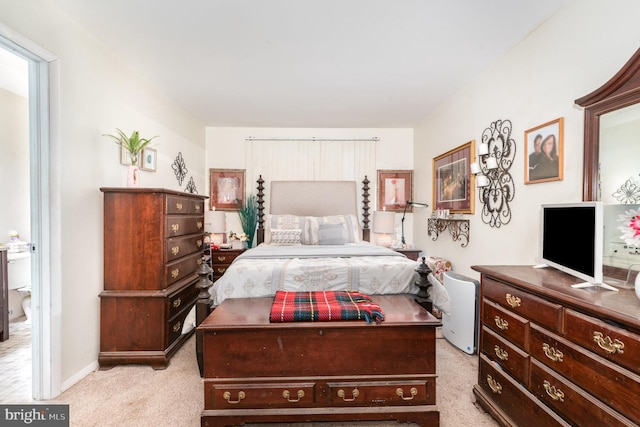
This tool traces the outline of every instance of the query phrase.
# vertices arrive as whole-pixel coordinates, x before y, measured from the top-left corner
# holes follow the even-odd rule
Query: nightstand
[[[211,250],[211,266],[213,270],[213,280],[214,282],[222,276],[228,267],[234,259],[247,249],[221,249],[217,250]]]
[[[412,260],[417,261],[419,257],[421,250],[417,249],[394,249],[395,251],[403,254],[408,258]]]

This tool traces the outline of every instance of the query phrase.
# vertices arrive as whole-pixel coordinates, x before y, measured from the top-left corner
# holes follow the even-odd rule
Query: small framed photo
[[[412,212],[412,206],[406,206],[407,201],[413,200],[413,170],[378,170],[378,210],[384,210],[398,212],[404,212],[405,206],[408,212]]]
[[[139,156],[137,163],[132,165],[132,161],[130,153],[124,146],[121,146],[120,161],[121,164],[129,166],[131,165],[136,166],[140,166],[141,164],[141,159]]]
[[[229,211],[240,210],[243,205],[245,198],[245,169],[210,169],[210,204],[211,208],[215,207],[216,210],[225,210]]]
[[[563,119],[562,117],[532,128],[526,131],[524,136],[525,144],[525,184],[532,184],[545,182],[563,180]]]
[[[141,157],[141,169],[145,171],[155,172],[157,168],[157,150],[152,148],[147,147],[143,149]]]
[[[475,144],[475,139],[466,143],[443,154],[433,159],[433,202],[434,210],[448,210],[454,213],[474,214],[474,176],[471,172],[470,165],[474,162]]]

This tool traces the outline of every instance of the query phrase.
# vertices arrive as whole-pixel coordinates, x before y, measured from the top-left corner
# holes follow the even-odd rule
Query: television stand
[[[591,287],[607,289],[608,290],[618,292],[618,289],[614,287],[604,283],[597,283],[583,282],[585,283],[580,283],[571,285],[572,288],[579,289],[589,288]]]

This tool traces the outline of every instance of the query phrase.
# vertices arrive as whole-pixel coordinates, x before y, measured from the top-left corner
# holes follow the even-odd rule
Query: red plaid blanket
[[[276,291],[270,314],[270,322],[274,323],[289,322],[316,321],[364,320],[368,323],[373,322],[379,323],[384,320],[384,315],[379,305],[373,302],[369,296],[353,291],[322,291],[300,292]]]

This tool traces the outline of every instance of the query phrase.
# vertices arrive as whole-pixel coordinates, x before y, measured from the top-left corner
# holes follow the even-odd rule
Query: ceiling
[[[458,91],[486,67],[524,38],[567,1],[563,0],[187,0],[51,0],[82,26],[120,54],[127,63],[207,126],[268,127],[414,127],[444,100]]]

